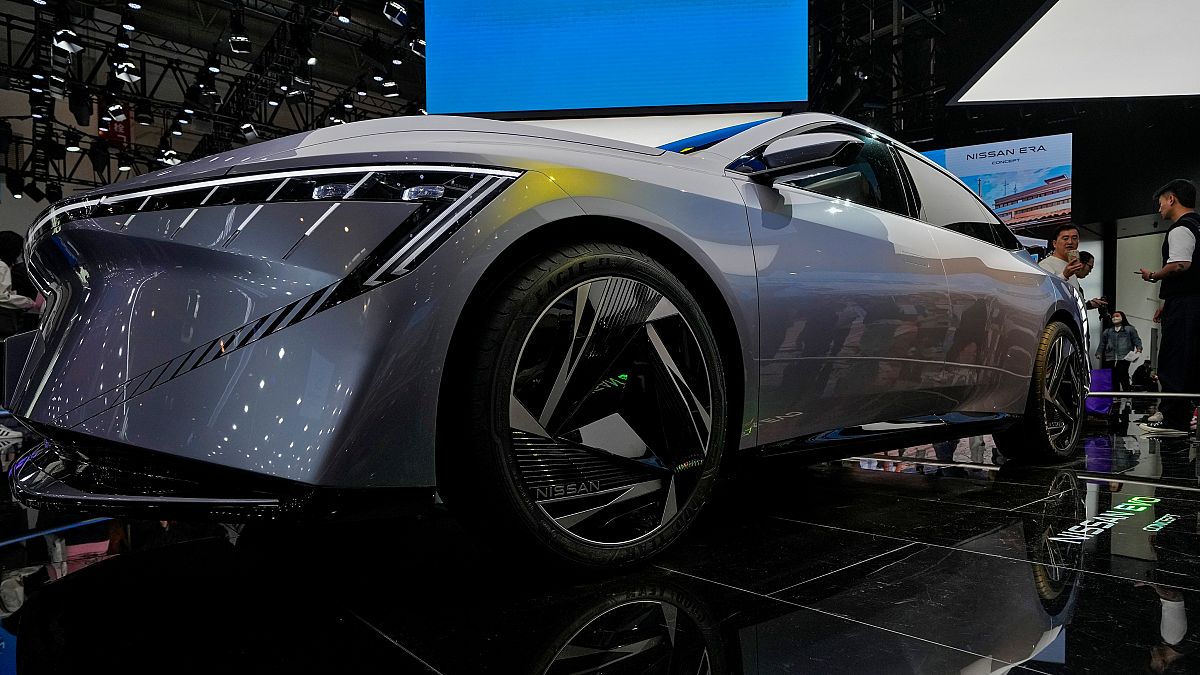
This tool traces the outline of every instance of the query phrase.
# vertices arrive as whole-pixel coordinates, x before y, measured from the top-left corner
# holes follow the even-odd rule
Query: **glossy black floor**
[[[125,522],[32,513],[10,503],[1,510],[0,673],[142,672],[739,673],[1083,673],[1200,672],[1200,485],[1194,443],[1146,439],[1132,426],[1117,433],[1102,426],[1089,432],[1076,462],[1056,467],[998,466],[988,437],[812,466],[776,461],[739,476],[671,552],[643,569],[604,578],[569,580],[503,564],[498,553],[475,544],[447,514],[436,511],[417,517],[271,531],[175,522]],[[1115,524],[1076,544],[1067,528],[1111,510]]]

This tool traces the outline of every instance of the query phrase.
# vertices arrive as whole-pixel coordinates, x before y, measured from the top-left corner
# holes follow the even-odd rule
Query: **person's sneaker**
[[[1161,423],[1163,420],[1163,416],[1161,412],[1155,412],[1155,413],[1146,418],[1146,422],[1153,423]]]
[[[1172,428],[1164,426],[1162,422],[1150,422],[1146,423],[1142,423],[1138,425],[1146,435],[1151,435],[1159,437],[1181,437],[1189,435],[1187,431]]]

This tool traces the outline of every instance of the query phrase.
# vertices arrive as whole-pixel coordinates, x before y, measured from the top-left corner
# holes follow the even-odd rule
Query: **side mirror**
[[[863,146],[864,142],[852,136],[841,133],[828,132],[798,135],[779,139],[767,145],[760,155],[760,159],[753,168],[747,164],[741,166],[751,170],[746,172],[750,179],[760,183],[770,184],[776,177],[797,171],[807,166],[844,162],[856,156]]]

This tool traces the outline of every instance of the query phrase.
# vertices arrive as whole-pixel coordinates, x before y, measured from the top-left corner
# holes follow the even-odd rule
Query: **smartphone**
[[[1071,250],[1067,252],[1067,257],[1068,263],[1073,263],[1078,262],[1080,257],[1078,250]]]

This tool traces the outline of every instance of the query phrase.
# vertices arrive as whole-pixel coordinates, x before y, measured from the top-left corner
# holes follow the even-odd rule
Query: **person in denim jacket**
[[[1125,315],[1119,311],[1113,311],[1112,316],[1112,325],[1103,331],[1096,354],[1102,360],[1102,367],[1112,369],[1114,389],[1118,391],[1130,391],[1129,370],[1131,363],[1124,358],[1131,351],[1142,352],[1142,342],[1135,328],[1127,323]]]

